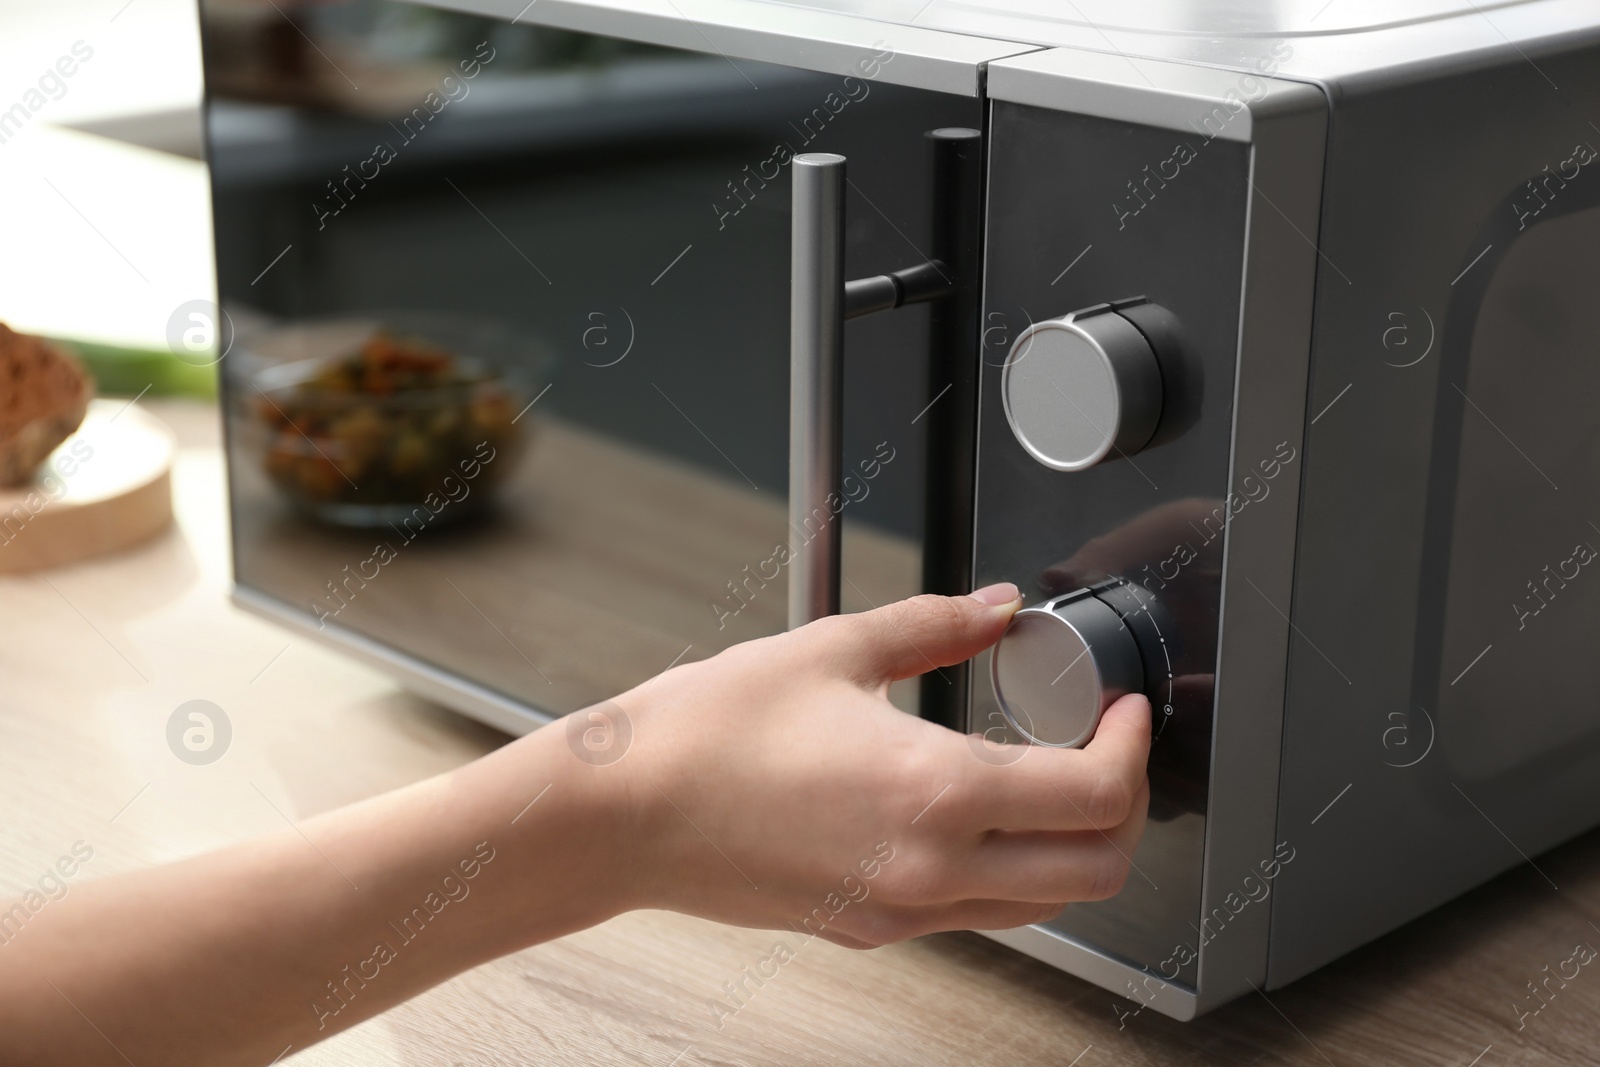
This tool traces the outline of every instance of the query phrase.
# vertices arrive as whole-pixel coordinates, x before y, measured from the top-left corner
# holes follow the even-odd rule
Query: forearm
[[[184,862],[78,888],[39,915],[0,949],[0,1060],[31,1063],[259,1064],[342,1030],[484,960],[605,920],[626,906],[628,887],[611,867],[616,824],[596,770],[573,757],[557,732],[546,729],[450,774],[309,820],[288,831]]]
[[[943,929],[1012,927],[1049,918],[1068,901],[1102,899],[1121,888],[1146,817],[1150,712],[1143,697],[1127,696],[1108,709],[1084,750],[1033,748],[1007,753],[898,711],[883,696],[892,681],[965,660],[997,640],[1021,600],[1007,584],[963,598],[921,597],[856,616],[832,618],[674,668],[608,703],[524,738],[453,773],[307,821],[291,831],[178,864],[75,888],[0,942],[0,1062],[38,1064],[262,1064],[364,1020],[473,965],[641,907],[670,908],[737,925],[801,931],[859,949]],[[606,715],[628,728],[610,732]]]

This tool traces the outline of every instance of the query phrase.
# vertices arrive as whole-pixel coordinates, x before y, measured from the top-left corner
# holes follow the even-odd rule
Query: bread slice
[[[29,483],[45,458],[80,426],[93,392],[93,381],[76,358],[44,338],[16,333],[0,322],[0,486],[19,486]]]

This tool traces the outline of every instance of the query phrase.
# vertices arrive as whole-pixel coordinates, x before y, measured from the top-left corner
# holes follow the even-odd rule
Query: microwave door
[[[927,401],[907,425],[924,421],[921,590],[956,596],[970,587],[971,514],[976,372],[976,299],[981,269],[978,208],[983,136],[977,129],[944,127],[924,135],[933,181],[928,242],[908,267],[846,281],[846,256],[848,159],[836,153],[805,153],[791,162],[790,415],[789,525],[794,537],[787,549],[788,622],[791,629],[839,611],[845,583],[869,607],[876,606],[842,571],[844,510],[870,493],[870,484],[896,452],[888,438],[878,443],[874,458],[851,465],[841,456],[845,418],[845,322],[922,303],[929,306],[925,375]],[[922,678],[921,714],[946,726],[959,726],[966,683],[965,665],[933,668]],[[862,547],[859,532],[851,547]]]
[[[717,25],[595,7],[440,9],[386,1],[249,9],[207,0],[202,10],[219,294],[236,334],[223,368],[237,599],[393,670],[420,691],[514,732],[603,701],[663,669],[786,628],[795,525],[790,506],[791,177],[796,156],[826,152],[848,160],[841,205],[842,278],[872,279],[944,257],[977,256],[977,182],[939,184],[929,130],[982,127],[978,85],[982,61],[1017,47],[809,12],[826,26],[756,34],[739,29],[737,12],[768,5],[722,5]],[[837,459],[840,608],[856,611],[932,588],[952,593],[966,583],[965,559],[977,278],[966,276],[955,297],[851,319],[843,326]],[[963,696],[948,669],[930,702],[951,717]],[[958,238],[934,233],[935,197],[944,216],[962,219]]]

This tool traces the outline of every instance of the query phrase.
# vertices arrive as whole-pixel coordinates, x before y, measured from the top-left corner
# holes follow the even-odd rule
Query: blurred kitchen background
[[[10,0],[0,55],[0,183],[9,211],[0,285],[0,322],[71,343],[108,396],[219,398],[226,428],[233,577],[248,607],[324,636],[328,625],[416,668],[470,679],[473,709],[501,726],[527,728],[520,706],[560,714],[596,701],[673,663],[784,628],[786,598],[778,546],[804,536],[787,517],[789,152],[841,151],[854,168],[845,265],[853,277],[914,263],[931,241],[927,130],[980,125],[977,102],[879,82],[865,52],[861,77],[828,75],[382,0],[204,0],[210,123],[202,123],[201,25],[193,0],[113,0],[24,7]],[[855,611],[917,592],[923,522],[929,321],[921,308],[851,322],[845,395],[868,400],[845,411],[844,607]],[[473,478],[471,503],[422,508],[452,470]],[[404,548],[406,563],[376,583],[375,533]]]
[[[196,10],[192,0],[66,0],[45,4],[5,0],[0,15],[0,202],[5,203],[5,254],[0,257],[0,319],[21,330],[166,353],[166,321],[176,305],[214,293],[206,183],[200,153],[201,64]],[[63,77],[56,66],[63,56],[75,73]]]

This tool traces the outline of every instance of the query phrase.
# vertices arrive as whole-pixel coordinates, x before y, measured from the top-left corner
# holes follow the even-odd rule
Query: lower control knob
[[[1124,694],[1143,690],[1144,667],[1136,640],[1117,612],[1087,589],[1082,589],[1017,612],[992,656],[992,680],[997,701],[1012,727],[1030,742],[1053,747],[1079,747],[1090,739],[1104,710]]]

